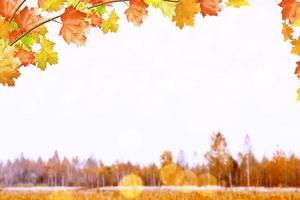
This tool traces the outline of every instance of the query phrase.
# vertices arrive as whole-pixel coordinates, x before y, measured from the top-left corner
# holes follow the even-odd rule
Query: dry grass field
[[[291,190],[290,191],[274,190],[266,191],[254,190],[203,190],[199,191],[183,190],[182,191],[178,190],[158,189],[144,190],[135,189],[137,190],[104,190],[88,190],[66,191],[56,191],[52,192],[48,191],[4,191],[4,190],[0,192],[0,200],[126,200],[130,199],[143,200],[300,200],[300,192]]]

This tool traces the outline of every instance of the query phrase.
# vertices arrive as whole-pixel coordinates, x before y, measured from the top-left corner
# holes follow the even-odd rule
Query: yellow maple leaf
[[[291,52],[293,54],[300,55],[300,37],[297,38],[299,39],[296,39],[292,40],[291,44],[293,45]]]
[[[300,87],[297,92],[297,101],[300,101]]]
[[[225,5],[237,8],[239,8],[243,6],[250,6],[249,2],[246,0],[227,0],[229,1],[225,3],[227,4]]]
[[[52,65],[58,63],[58,53],[54,51],[54,47],[55,43],[45,38],[43,38],[41,42],[41,49],[36,53],[35,58],[37,65],[41,70],[45,70],[48,64]]]
[[[145,0],[144,2],[149,5],[155,8],[159,7],[159,5],[164,1],[160,0]]]
[[[0,17],[0,38],[6,40],[8,39],[9,35],[10,26],[9,23]]]
[[[117,32],[118,30],[119,24],[118,26],[118,21],[119,17],[116,14],[114,9],[109,15],[109,17],[105,20],[103,21],[102,26],[102,30],[104,34],[108,33],[109,31],[113,32]]]
[[[194,26],[194,19],[195,15],[199,12],[200,9],[198,3],[194,0],[179,0],[178,4],[176,6],[175,11],[175,15],[172,20],[175,21],[177,26],[181,29],[186,25],[193,26]]]
[[[5,45],[6,46],[0,45],[2,46],[0,49],[0,83],[4,85],[13,86],[15,85],[15,83],[14,79],[18,78],[20,76],[20,72],[18,70],[21,65],[21,62],[18,57],[15,56],[15,49],[16,48]],[[1,44],[3,43],[2,41]]]
[[[85,11],[87,12],[89,11],[88,8],[87,3],[88,5],[88,0],[67,0],[68,7],[69,6],[71,6],[75,8],[76,6],[76,10],[83,11],[81,12]]]
[[[52,12],[59,11],[64,5],[66,1],[67,0],[39,0],[38,3],[39,7],[44,10],[47,11]]]
[[[160,9],[163,15],[167,17],[171,18],[175,15],[175,11],[176,3],[172,2],[170,2],[162,1],[159,6]]]

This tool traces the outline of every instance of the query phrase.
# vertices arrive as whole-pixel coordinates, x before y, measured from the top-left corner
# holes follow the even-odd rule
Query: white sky
[[[299,119],[300,111],[300,104],[295,101],[298,82],[293,74],[296,58],[290,54],[290,45],[283,42],[281,34],[281,22],[280,9],[274,1],[251,0],[251,8],[235,9],[226,9],[217,17],[197,18],[196,27],[180,31],[157,11],[152,9],[143,26],[139,28],[134,27],[126,22],[124,14],[121,16],[120,27],[118,34],[103,35],[97,30],[90,31],[87,47],[79,48],[65,44],[62,39],[52,35],[57,42],[57,50],[60,54],[59,64],[43,72],[32,67],[23,70],[15,88],[0,87],[0,137],[0,159],[16,158],[22,151],[28,156],[34,158],[41,154],[44,158],[50,157],[56,149],[63,155],[71,156],[78,155],[83,158],[93,155],[108,164],[116,160],[129,160],[136,162],[147,163],[158,160],[162,151],[168,149],[176,153],[182,148],[190,158],[195,150],[202,156],[209,146],[211,132],[220,130],[226,136],[232,153],[235,154],[242,149],[244,135],[250,133],[255,152],[259,156],[265,154],[270,155],[278,143],[283,150],[300,153],[298,137],[300,133]],[[53,24],[51,31],[58,33],[58,24]]]

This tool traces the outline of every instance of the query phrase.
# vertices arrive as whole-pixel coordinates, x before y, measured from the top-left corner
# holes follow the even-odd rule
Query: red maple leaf
[[[204,18],[207,15],[213,16],[217,16],[219,11],[223,10],[221,8],[220,2],[221,4],[222,0],[199,0],[201,10],[200,11]]]
[[[279,5],[281,8],[282,6],[282,18],[283,20],[287,20],[287,19],[292,23],[298,18],[300,17],[300,2],[298,2],[295,0],[282,0],[282,1]]]

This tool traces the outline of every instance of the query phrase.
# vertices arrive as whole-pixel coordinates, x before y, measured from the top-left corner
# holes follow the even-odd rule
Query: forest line
[[[78,157],[70,158],[65,157],[61,159],[57,151],[54,154],[50,159],[44,161],[41,157],[36,160],[25,158],[23,154],[19,157],[12,161],[0,162],[0,186],[4,187],[11,186],[76,186],[93,187],[118,186],[123,177],[133,174],[141,178],[144,186],[154,186],[171,185],[180,186],[195,185],[199,186],[208,185],[232,186],[279,187],[300,187],[300,159],[294,154],[288,155],[281,150],[274,151],[272,158],[264,157],[258,160],[253,153],[250,137],[246,135],[244,143],[244,150],[235,157],[231,154],[225,137],[218,131],[211,136],[210,149],[206,152],[204,157],[206,162],[189,165],[183,151],[179,152],[176,160],[171,151],[164,151],[160,157],[160,164],[139,165],[129,162],[116,162],[110,166],[102,164],[103,162],[91,157],[85,160],[80,160]]]

